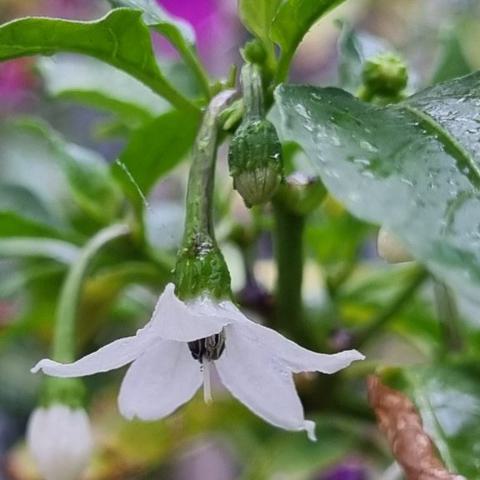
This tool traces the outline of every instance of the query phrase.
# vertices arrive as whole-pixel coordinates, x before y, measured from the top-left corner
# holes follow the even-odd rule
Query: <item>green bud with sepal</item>
[[[299,216],[303,216],[307,215],[317,208],[325,198],[327,191],[319,177],[306,175],[299,172],[289,175],[280,187],[274,199],[280,203],[291,213]]]
[[[256,65],[246,63],[242,69],[241,76],[245,112],[243,120],[233,136],[229,150],[229,166],[235,189],[239,192],[248,207],[265,203],[271,200],[280,184],[283,174],[282,149],[276,130],[272,123],[265,118],[262,81],[259,69]]]
[[[47,377],[43,383],[40,394],[40,405],[43,407],[48,407],[55,404],[62,404],[74,409],[84,407],[85,403],[86,391],[84,384],[79,378],[69,378]]]
[[[267,58],[267,53],[264,46],[258,39],[254,39],[247,42],[246,43],[241,51],[242,56],[245,60],[247,62],[255,64],[262,65],[266,62]]]
[[[363,100],[370,101],[377,99],[377,103],[388,103],[397,101],[403,99],[403,92],[407,85],[408,81],[408,72],[407,67],[403,60],[393,53],[383,53],[367,60],[363,67],[362,74],[363,84],[357,95]]]

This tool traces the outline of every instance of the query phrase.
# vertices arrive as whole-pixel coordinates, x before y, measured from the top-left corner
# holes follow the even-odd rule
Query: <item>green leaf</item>
[[[267,47],[271,42],[269,36],[270,29],[275,15],[282,0],[238,0],[238,9],[240,18],[245,27],[253,34],[259,38]]]
[[[14,185],[7,183],[0,182],[0,212],[7,212],[16,213],[22,217],[27,219],[31,219],[37,222],[51,226],[58,225],[58,221],[38,196],[30,190],[22,185]]]
[[[37,65],[44,79],[46,89],[49,95],[64,99],[72,100],[116,113],[128,125],[135,125],[151,120],[168,109],[168,103],[148,89],[145,85],[118,69],[92,58],[82,58],[59,55],[52,58],[41,58]]]
[[[480,149],[478,141],[480,130],[480,72],[425,90],[399,104],[382,108],[363,103],[344,91],[332,88],[318,88],[302,86],[282,86],[277,89],[276,96],[283,119],[283,130],[285,138],[297,141],[307,154],[330,192],[344,203],[353,214],[367,221],[384,225],[401,239],[415,257],[427,265],[461,294],[478,303],[480,288],[480,251],[478,247],[478,230],[480,223]]]
[[[442,458],[450,470],[472,479],[477,478],[480,467],[480,387],[478,380],[480,373],[477,365],[453,365],[445,364],[421,368],[417,366],[403,371],[406,382],[405,390],[409,393],[419,410],[426,430],[436,445]]]
[[[371,228],[373,228],[358,220],[345,211],[328,216],[322,211],[310,216],[309,221],[306,226],[305,240],[310,250],[314,253],[315,257],[324,268],[328,266],[337,266],[340,264],[350,264],[358,257],[363,243]]]
[[[36,55],[50,55],[57,52],[70,52],[83,54],[97,58],[132,75],[178,108],[198,115],[198,109],[169,83],[157,66],[148,29],[141,20],[141,12],[128,9],[118,9],[110,12],[104,17],[96,21],[84,22],[57,19],[29,17],[12,21],[0,27],[0,61],[23,56]]]
[[[0,173],[1,183],[0,206],[3,211],[15,212],[21,216],[32,219],[37,222],[65,228],[68,224],[72,211],[71,197],[66,179],[41,135],[15,122],[0,123]]]
[[[31,237],[62,238],[73,238],[72,234],[55,228],[49,225],[21,215],[17,212],[11,211],[0,211],[0,238],[11,237]]]
[[[197,78],[207,99],[210,97],[210,88],[208,76],[197,56],[195,49],[195,34],[193,29],[189,23],[177,17],[171,15],[154,0],[109,0],[113,5],[136,8],[143,11],[143,20],[145,24],[153,28],[164,37],[175,47]]]
[[[143,11],[143,20],[146,25],[155,27],[161,33],[166,35],[175,45],[175,43],[169,36],[176,37],[183,39],[181,41],[192,46],[195,45],[195,33],[191,25],[186,21],[169,13],[155,0],[110,0],[110,3],[118,7],[129,7]]]
[[[471,73],[473,69],[464,53],[458,31],[451,29],[444,33],[442,40],[442,45],[439,57],[435,67],[431,82],[433,84],[442,82]]]
[[[52,259],[58,262],[68,264],[73,262],[78,256],[79,249],[70,243],[62,240],[24,237],[16,237],[12,236],[8,238],[0,238],[0,257],[10,258],[15,257],[43,257]]]
[[[108,222],[117,214],[120,204],[120,193],[103,158],[94,152],[64,140],[44,123],[32,120],[24,120],[4,125],[0,133],[1,144],[0,149],[0,163],[2,167],[3,179],[13,185],[20,183],[34,193],[61,216],[66,207],[61,202],[74,200],[79,207],[92,218],[100,222]]]
[[[49,281],[55,276],[64,272],[65,266],[57,263],[53,263],[47,260],[33,261],[25,265],[21,262],[11,260],[5,261],[0,262],[0,299],[4,299],[17,296],[31,287],[32,283],[39,281]],[[0,244],[3,242],[0,239]]]
[[[345,0],[284,0],[273,20],[270,32],[270,38],[281,47],[281,54],[278,66],[277,77],[278,82],[283,81],[287,76],[289,66],[292,58],[297,48],[304,36],[317,20],[319,19],[330,10],[342,3]]]
[[[319,478],[318,473],[327,469],[344,458],[355,449],[359,436],[356,431],[359,427],[349,417],[348,422],[348,429],[343,425],[346,421],[334,415],[319,415],[313,418],[317,422],[316,431],[318,442],[309,442],[301,436],[289,436],[282,432],[274,432],[271,438],[264,439],[252,448],[244,457],[248,458],[246,471],[241,478],[256,480],[281,477],[294,479]]]
[[[194,140],[197,128],[196,118],[186,113],[178,111],[171,111],[146,124],[133,132],[125,149],[120,156],[119,161],[112,166],[114,175],[120,182],[126,194],[137,204],[141,201],[142,194],[145,198],[158,179],[172,169],[186,155]]]

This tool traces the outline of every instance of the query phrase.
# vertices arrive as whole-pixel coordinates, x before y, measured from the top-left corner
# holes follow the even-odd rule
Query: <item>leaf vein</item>
[[[426,127],[437,135],[437,139],[447,148],[449,153],[460,163],[467,167],[470,174],[468,176],[469,178],[476,187],[480,189],[480,168],[465,149],[461,145],[453,136],[432,117],[426,113],[408,104],[404,103],[400,106],[413,115]]]

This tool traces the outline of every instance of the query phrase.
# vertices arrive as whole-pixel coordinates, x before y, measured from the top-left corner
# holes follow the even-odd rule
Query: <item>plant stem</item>
[[[215,239],[212,216],[214,177],[218,136],[218,115],[235,92],[228,90],[217,95],[210,103],[206,111],[193,148],[192,159],[188,182],[186,202],[186,215],[184,239],[184,244],[190,240],[192,236],[197,235],[205,236],[213,240]]]
[[[172,86],[170,82],[163,78],[161,81],[152,78],[146,75],[137,75],[137,78],[148,86],[155,92],[164,98],[173,106],[180,110],[188,112],[198,117],[201,113],[199,108],[189,99]]]
[[[413,276],[413,278],[409,284],[403,289],[386,309],[378,314],[367,327],[356,336],[355,347],[359,347],[367,342],[381,329],[403,309],[408,301],[429,276],[427,271],[421,267]]]
[[[67,276],[61,290],[56,313],[55,328],[52,350],[52,356],[54,360],[61,362],[70,362],[74,360],[75,350],[75,326],[76,316],[84,279],[91,261],[102,247],[111,242],[130,233],[129,229],[126,225],[120,224],[116,224],[99,231],[81,250],[79,256],[68,271]]]
[[[176,294],[183,300],[196,297],[205,293],[219,299],[229,298],[231,296],[229,271],[216,242],[213,224],[213,192],[218,135],[218,116],[231,98],[235,92],[231,90],[226,90],[215,96],[211,101],[205,114],[193,148],[192,161],[188,182],[186,204],[186,216],[184,234],[181,248],[178,253],[175,268],[175,276]]]
[[[442,282],[435,280],[434,283],[434,294],[438,317],[443,330],[444,344],[447,351],[453,352],[462,350],[463,344],[458,311],[454,296],[451,290]]]
[[[242,67],[241,74],[241,79],[245,112],[243,117],[251,120],[263,118],[265,114],[264,109],[263,88],[261,75],[257,65],[247,63]]]
[[[274,202],[275,226],[275,252],[277,267],[276,296],[276,325],[279,330],[291,332],[298,340],[308,338],[303,321],[302,287],[304,258],[303,249],[303,235],[305,223],[305,218],[287,211],[279,202]]]

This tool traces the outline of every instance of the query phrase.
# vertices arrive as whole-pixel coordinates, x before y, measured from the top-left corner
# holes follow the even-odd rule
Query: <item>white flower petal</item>
[[[31,415],[27,428],[27,444],[42,476],[47,480],[77,480],[89,462],[93,446],[93,442],[89,420],[86,412],[82,409],[73,409],[60,403],[44,408],[37,408]]]
[[[153,313],[150,325],[155,334],[164,339],[187,342],[210,336],[219,332],[227,324],[231,321],[223,316],[218,310],[216,303],[206,297],[187,303],[185,303],[177,298],[174,292],[175,286],[171,283],[166,286],[164,291],[160,297]]]
[[[230,325],[225,328],[226,340],[225,349],[219,359],[215,361],[216,368],[223,383],[230,392],[256,414],[268,422],[278,427],[295,431],[306,430],[309,434],[309,438],[314,439],[314,423],[304,419],[303,408],[297,393],[291,372],[278,358],[265,348],[258,348],[258,344],[250,343],[248,337],[241,333],[241,325]]]
[[[122,384],[118,400],[120,411],[124,417],[130,419],[137,417],[143,420],[153,420],[163,418],[171,413],[184,403],[191,399],[202,383],[202,376],[199,362],[195,361],[191,355],[187,344],[168,340],[159,340],[156,344],[137,359],[128,370]]]
[[[40,361],[31,369],[32,373],[36,373],[41,370],[48,375],[59,377],[79,377],[107,371],[121,367],[133,361],[146,350],[158,339],[148,334],[148,330],[144,329],[138,331],[136,336],[127,337],[117,340],[82,358],[70,364],[64,364],[48,359],[44,359]]]
[[[272,355],[278,356],[286,363],[292,372],[296,373],[310,371],[316,371],[328,374],[334,373],[346,367],[356,360],[362,360],[366,357],[356,350],[348,350],[333,354],[329,354],[317,353],[304,348],[283,336],[276,331],[251,321],[244,315],[229,301],[230,305],[227,308],[232,311],[236,310],[236,317],[232,314],[230,318],[234,320],[234,325],[238,327],[238,333],[245,337],[248,342],[260,349],[266,349],[270,351]]]

